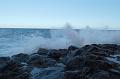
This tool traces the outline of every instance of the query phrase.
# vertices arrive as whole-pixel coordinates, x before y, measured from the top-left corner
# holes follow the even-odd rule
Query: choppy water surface
[[[16,28],[12,29],[12,28],[10,29],[0,29],[0,56],[10,56],[14,54],[21,53],[33,53],[40,47],[44,48],[57,49],[62,48],[66,48],[71,45],[80,46],[87,45],[85,44],[102,43],[112,43],[119,44],[120,42],[120,31],[116,31],[96,30],[78,30],[78,31],[71,29],[67,28],[69,29],[58,30],[52,29],[53,30],[47,29],[14,29]]]

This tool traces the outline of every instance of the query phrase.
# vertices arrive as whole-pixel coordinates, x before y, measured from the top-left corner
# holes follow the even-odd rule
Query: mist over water
[[[1,30],[0,28],[0,44],[1,42],[0,48],[1,46],[0,52],[0,56],[5,56],[9,55],[9,56],[14,54],[21,53],[33,53],[37,51],[39,47],[40,48],[55,49],[60,49],[67,48],[71,45],[73,45],[79,47],[83,46],[87,44],[107,44],[105,43],[112,44],[119,44],[120,42],[120,31],[105,30],[89,29],[88,28],[84,29],[77,30],[73,29],[69,26],[68,26],[63,29],[55,30],[56,29],[46,30],[44,28],[44,32],[43,29],[38,30],[32,29],[25,30],[23,29],[20,30],[16,29],[12,30],[12,32],[9,30]]]

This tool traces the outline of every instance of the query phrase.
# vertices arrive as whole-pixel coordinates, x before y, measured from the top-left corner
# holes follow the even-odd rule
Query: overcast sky
[[[71,24],[76,28],[81,28],[87,25],[88,25],[93,28],[101,27],[105,26],[109,26],[112,28],[120,29],[120,0],[0,0],[0,27],[30,27],[49,28],[58,28],[63,26],[67,22]]]

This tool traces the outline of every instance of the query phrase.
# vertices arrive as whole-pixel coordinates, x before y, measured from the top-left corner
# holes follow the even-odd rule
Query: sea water
[[[40,48],[53,49],[62,49],[67,48],[71,45],[73,45],[79,47],[83,46],[87,44],[120,44],[120,31],[118,30],[100,30],[86,29],[76,30],[71,28],[59,29],[35,29],[15,28],[1,28],[0,31],[0,56],[11,56],[15,54],[21,53],[25,53],[29,54],[34,53]]]
[[[17,53],[24,53],[26,51],[27,54],[27,51],[25,49],[31,45],[31,46],[33,45],[32,42],[28,42],[31,44],[26,44],[29,40],[33,38],[33,36],[36,37],[41,37],[48,38],[50,37],[49,30],[50,29],[24,29],[20,28],[22,29],[9,28],[5,29],[7,28],[3,29],[4,28],[0,29],[0,56],[10,56]],[[35,41],[34,39],[33,41]]]

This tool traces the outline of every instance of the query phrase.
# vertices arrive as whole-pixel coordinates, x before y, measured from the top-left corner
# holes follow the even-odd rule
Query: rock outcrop
[[[27,54],[22,53],[15,55],[14,55],[11,57],[0,57],[0,79],[120,79],[120,45],[110,44],[93,44],[91,45],[87,45],[83,47],[79,48],[74,46],[71,46],[67,49],[45,49],[41,48],[35,53],[29,55]]]

